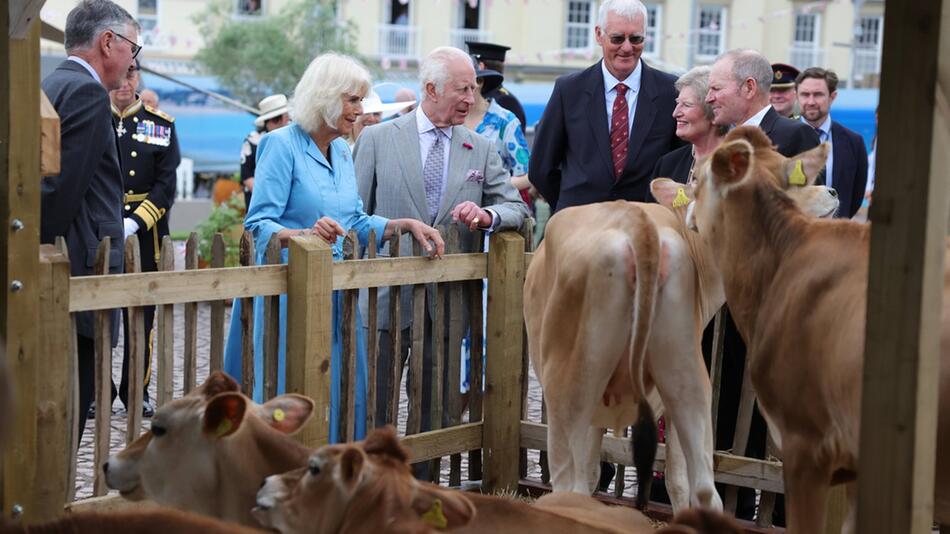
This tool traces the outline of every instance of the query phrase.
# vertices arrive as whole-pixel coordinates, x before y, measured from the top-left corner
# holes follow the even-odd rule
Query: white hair
[[[326,53],[315,58],[309,65],[295,88],[290,107],[290,117],[308,133],[314,132],[322,126],[335,125],[342,112],[344,94],[363,95],[369,91],[371,84],[371,77],[366,68],[356,60],[348,56],[334,53]]]
[[[716,62],[727,59],[732,61],[731,75],[739,86],[750,78],[756,81],[758,95],[764,95],[769,93],[771,87],[773,72],[771,65],[767,58],[758,51],[753,49],[739,49],[729,50],[717,57]]]
[[[633,20],[638,15],[642,17],[645,26],[647,19],[647,10],[644,4],[638,0],[606,0],[600,5],[598,16],[598,25],[604,32],[606,24],[608,12],[611,12],[627,20]]]
[[[441,95],[450,79],[449,66],[456,61],[473,62],[470,56],[460,49],[448,46],[433,49],[424,59],[419,69],[419,74],[421,86],[422,99],[425,100],[427,97],[425,89],[426,84],[432,82],[435,86],[436,92]]]

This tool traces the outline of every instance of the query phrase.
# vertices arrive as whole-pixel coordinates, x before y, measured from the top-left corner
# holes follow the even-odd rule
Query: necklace
[[[695,144],[691,149],[691,153],[692,161],[688,175],[686,184],[689,185],[694,182],[694,173],[696,162]]]

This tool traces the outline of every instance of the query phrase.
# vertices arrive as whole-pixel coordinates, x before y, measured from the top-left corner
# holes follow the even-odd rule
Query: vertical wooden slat
[[[75,500],[77,461],[78,455],[73,454],[73,448],[77,446],[79,441],[79,415],[77,411],[79,403],[79,397],[77,331],[75,317],[71,315],[68,324],[69,331],[68,338],[69,345],[68,354],[73,355],[67,361],[68,375],[72,378],[69,382],[69,397],[68,422],[67,429],[69,433],[68,443],[70,444],[67,483],[67,497],[65,503]],[[68,248],[64,236],[56,236],[53,247],[69,262]],[[66,302],[64,305],[68,307],[68,283],[58,286]]]
[[[243,298],[241,302],[240,318],[242,347],[242,373],[241,388],[245,395],[252,397],[255,383],[254,346],[254,298]],[[240,243],[240,262],[242,266],[251,266],[256,265],[256,255],[254,239],[250,232],[244,231]]]
[[[264,345],[263,392],[265,401],[277,396],[279,347],[280,313],[280,295],[264,297]],[[275,232],[269,240],[265,254],[265,263],[272,265],[281,263],[281,250],[280,241]]]
[[[37,368],[43,370],[42,377],[36,384],[36,396],[41,400],[37,407],[37,431],[34,503],[33,518],[53,518],[62,512],[62,506],[67,500],[73,480],[69,475],[70,457],[74,456],[75,446],[69,429],[75,410],[72,404],[71,384],[75,367],[76,355],[73,350],[75,335],[71,327],[72,320],[68,308],[70,265],[67,257],[50,245],[41,245],[40,250],[40,311],[42,319],[39,351],[37,355]]]
[[[332,251],[328,245],[315,236],[299,236],[291,238],[289,243],[286,384],[288,393],[296,393],[308,396],[315,401],[314,418],[296,435],[304,445],[314,448],[327,442],[329,433],[330,365],[332,341]]]
[[[728,307],[724,306],[717,312],[714,322],[714,331],[711,352],[710,370],[711,376],[712,402],[711,408],[712,416],[712,429],[714,443],[717,435],[719,406],[721,393],[722,371],[724,347],[725,327],[729,317]]]
[[[147,342],[145,338],[143,311],[141,307],[131,307],[127,309],[129,328],[129,338],[123,341],[129,345],[128,377],[138,377],[138,379],[129,378],[127,397],[128,418],[126,432],[126,443],[129,443],[139,435],[142,423],[142,408],[144,384],[141,379],[144,375],[145,353]],[[126,239],[125,254],[125,272],[141,272],[140,248],[137,234],[133,234]]]
[[[184,308],[184,350],[183,393],[187,395],[196,386],[197,380],[197,313],[198,303],[185,303]],[[194,270],[198,268],[198,238],[196,232],[191,232],[186,242],[185,253],[185,270]]]
[[[390,332],[392,351],[392,363],[390,375],[388,379],[388,390],[390,394],[390,400],[387,409],[387,423],[398,426],[402,363],[401,355],[402,351],[401,319],[402,313],[401,298],[402,286],[392,286],[390,290],[389,312],[390,316]],[[390,256],[394,258],[400,256],[401,232],[396,231],[390,241]]]
[[[463,408],[463,401],[460,391],[461,351],[461,345],[464,334],[464,316],[462,282],[449,283],[448,312],[449,322],[448,326],[447,369],[447,406],[449,426],[460,425]],[[444,233],[447,253],[454,254],[460,252],[460,245],[459,226],[454,224],[448,226]],[[450,460],[449,486],[456,487],[461,484],[461,454],[452,454]]]
[[[376,417],[376,409],[377,395],[376,388],[377,366],[379,350],[377,329],[378,321],[378,312],[377,308],[378,302],[378,288],[372,287],[367,289],[367,315],[365,319],[367,327],[367,382],[368,386],[366,402],[367,410],[367,431],[375,428],[377,424]],[[377,257],[377,238],[375,230],[370,230],[368,240],[367,257],[371,259]]]
[[[434,291],[434,300],[431,338],[432,348],[431,389],[431,401],[430,412],[431,430],[442,429],[443,407],[443,371],[445,367],[445,291],[445,284],[431,284],[428,289]],[[441,458],[432,459],[431,473],[434,482],[438,483],[440,479],[441,465]]]
[[[107,488],[104,475],[99,467],[104,463],[109,454],[111,424],[112,342],[112,310],[94,311],[94,320],[96,410],[94,448],[94,464],[95,470],[93,494],[97,496],[105,495]],[[95,275],[104,275],[109,273],[109,258],[111,238],[107,236],[99,243],[94,270]]]
[[[524,240],[520,235],[510,232],[501,232],[491,235],[488,259],[488,292],[486,389],[484,403],[483,448],[486,452],[483,481],[483,485],[489,492],[504,489],[512,491],[517,490],[521,405],[521,360],[524,338],[511,332],[521,332],[524,323],[522,294],[525,274]]]
[[[550,484],[550,469],[549,467],[547,451],[540,451],[539,456],[539,463],[541,471],[541,481],[545,484]],[[541,409],[541,423],[547,424],[547,412],[546,405],[542,396]]]
[[[483,327],[484,316],[483,307],[484,280],[474,280],[468,283],[470,296],[468,304],[470,321],[469,325],[472,356],[470,362],[469,418],[470,422],[482,421],[483,407],[483,360],[481,356],[484,342]],[[482,449],[469,452],[469,474],[470,480],[482,480]],[[484,233],[475,233],[473,241],[473,246],[471,252],[482,252],[484,248]],[[476,353],[480,357],[475,357]]]
[[[355,437],[356,365],[356,335],[356,300],[353,296],[354,290],[348,290],[343,293],[342,325],[341,340],[342,344],[341,359],[341,382],[340,386],[339,427],[338,431],[342,441],[353,441]],[[355,231],[351,230],[344,241],[344,261],[352,261],[358,257],[358,237]]]
[[[750,363],[747,357],[745,364],[742,380],[741,390],[732,451],[735,455],[744,456],[748,442],[756,398],[751,382],[750,373]],[[724,502],[724,509],[728,512],[734,514],[736,510],[739,490],[738,486],[727,486]]]
[[[528,401],[527,403],[529,384],[529,367],[530,363],[529,358],[526,325],[522,324],[522,335],[523,339],[522,350],[522,377],[525,377],[521,385],[521,417],[524,421],[528,419]],[[528,253],[533,251],[533,241],[534,219],[529,218],[524,221],[520,232],[524,240],[524,252]],[[519,452],[519,475],[523,478],[527,476],[528,460],[527,449],[521,448]],[[619,468],[616,474],[622,476],[622,468]]]
[[[858,518],[856,532],[921,534],[932,532],[938,401],[938,382],[942,377],[941,330],[944,278],[944,250],[948,219],[947,176],[950,165],[950,40],[950,1],[919,0],[912,2],[890,2],[885,10],[880,103],[879,139],[874,196],[870,211],[871,224],[860,431],[860,451],[858,465]]]
[[[426,288],[424,284],[416,284],[413,288],[413,316],[411,331],[412,341],[409,362],[410,373],[409,378],[409,408],[406,435],[419,433],[421,429],[422,413],[421,405],[423,381],[423,357],[425,342],[425,320],[427,311]],[[422,256],[420,243],[413,240],[413,256]]]
[[[209,371],[223,370],[224,338],[225,312],[226,302],[221,300],[211,302]],[[224,268],[225,260],[225,247],[222,234],[216,233],[213,238],[211,252],[211,268]]]
[[[622,497],[625,487],[625,466],[622,464],[616,464],[616,472],[614,482],[614,491],[613,493],[616,498]],[[626,427],[620,431],[616,429],[613,430],[614,435],[621,435],[624,437],[628,437],[628,428]]]
[[[16,389],[0,381],[0,400],[9,400],[10,391],[16,391],[20,416],[6,420],[7,432],[0,430],[0,441],[8,437],[0,472],[0,499],[5,513],[16,503],[28,506],[36,479],[34,474],[37,424],[33,415],[37,402],[44,400],[37,397],[34,385],[39,371],[36,360],[40,341],[39,287],[40,165],[41,157],[39,16],[35,18],[25,38],[6,39],[13,3],[3,2],[0,28],[5,34],[4,44],[0,46],[0,222],[0,365],[7,368],[7,379]],[[40,518],[31,510],[25,510],[24,519]],[[14,219],[22,222],[22,229],[13,228]],[[14,280],[21,284],[14,290]]]
[[[159,380],[157,385],[158,405],[162,406],[173,399],[174,391],[174,304],[158,306],[158,331],[157,338],[159,347],[158,354],[158,376]],[[174,245],[169,235],[165,236],[162,241],[159,269],[163,271],[174,271]]]
[[[755,522],[757,526],[764,528],[772,526],[773,522],[773,513],[775,508],[777,495],[771,492],[761,491],[758,508]],[[772,441],[771,436],[767,436],[766,455],[766,459],[776,455],[776,447]],[[835,533],[840,533],[841,529],[840,523]],[[832,531],[826,531],[830,534]]]

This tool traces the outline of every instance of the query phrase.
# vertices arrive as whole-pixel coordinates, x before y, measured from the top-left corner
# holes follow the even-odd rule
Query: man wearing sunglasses
[[[42,87],[60,118],[61,144],[61,171],[59,175],[43,177],[41,185],[41,242],[53,244],[57,236],[65,236],[73,276],[92,275],[100,240],[111,238],[109,261],[110,273],[121,273],[123,269],[123,182],[108,91],[119,89],[141,47],[137,44],[139,25],[127,11],[109,0],[83,0],[68,14],[65,30],[65,47],[68,57],[42,83]],[[93,313],[76,313],[79,384],[79,430],[81,439],[88,409],[93,401],[95,380]],[[112,346],[117,345],[119,316],[117,309],[112,314]]]
[[[641,58],[645,43],[646,8],[639,0],[606,0],[601,4],[595,35],[603,53],[603,60],[580,72],[558,78],[537,130],[529,167],[529,180],[556,211],[566,207],[617,199],[636,201],[650,201],[649,180],[658,158],[682,144],[675,135],[675,122],[672,116],[677,93],[673,86],[675,77],[650,67]]]

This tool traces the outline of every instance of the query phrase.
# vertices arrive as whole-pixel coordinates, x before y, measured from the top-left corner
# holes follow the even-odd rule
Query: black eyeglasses
[[[609,42],[614,45],[618,46],[623,44],[625,40],[629,40],[631,45],[638,45],[642,44],[645,40],[645,36],[638,34],[631,34],[627,36],[620,34],[613,34],[609,36]]]
[[[135,59],[143,47],[135,42],[129,39],[118,32],[112,31],[116,36],[122,39],[127,42],[131,45],[132,58]]]

